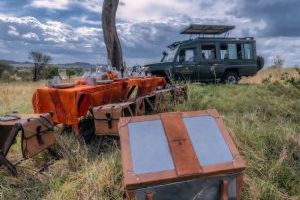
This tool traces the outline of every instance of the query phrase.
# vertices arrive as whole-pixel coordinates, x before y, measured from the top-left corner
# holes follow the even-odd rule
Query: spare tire
[[[257,67],[258,71],[262,69],[264,66],[264,58],[261,56],[257,56]]]

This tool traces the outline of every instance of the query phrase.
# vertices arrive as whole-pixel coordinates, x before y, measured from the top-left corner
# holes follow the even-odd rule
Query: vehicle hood
[[[174,63],[171,62],[159,62],[161,63],[146,64],[145,67],[147,67],[149,71],[163,70],[167,70],[171,68],[172,68],[172,64]]]

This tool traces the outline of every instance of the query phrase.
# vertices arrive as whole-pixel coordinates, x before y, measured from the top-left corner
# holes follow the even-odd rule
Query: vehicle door
[[[179,48],[174,64],[174,71],[175,79],[177,80],[186,82],[191,81],[191,82],[196,80],[198,76],[198,72],[197,63],[199,62],[197,54],[198,50],[196,45],[192,45],[194,46],[187,46],[180,48]]]
[[[238,69],[238,71],[240,76],[247,75],[253,75],[255,74],[257,70],[256,63],[256,59],[255,52],[253,49],[253,44],[249,42],[231,42],[227,44],[228,58],[226,64],[227,62],[227,67],[225,67],[229,69],[231,68]]]
[[[212,80],[216,78],[216,68],[218,68],[221,63],[219,57],[220,57],[219,52],[219,45],[216,43],[202,43],[200,48],[200,52],[199,71],[199,79],[203,81],[205,81]]]

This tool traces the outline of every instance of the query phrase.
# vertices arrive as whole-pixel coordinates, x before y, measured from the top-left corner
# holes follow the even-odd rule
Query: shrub
[[[5,62],[0,62],[0,78],[2,75],[2,73],[6,71],[7,72],[11,72],[13,69],[13,67],[7,63]]]

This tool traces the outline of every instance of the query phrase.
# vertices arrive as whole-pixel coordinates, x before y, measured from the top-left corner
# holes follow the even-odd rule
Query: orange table
[[[77,130],[78,122],[78,118],[86,115],[89,107],[93,106],[98,106],[109,103],[114,102],[118,102],[122,100],[123,96],[123,83],[111,83],[113,84],[101,85],[97,86],[81,85],[75,86],[74,88],[62,89],[58,89],[46,87],[38,89],[33,95],[32,102],[35,113],[43,113],[52,112],[54,122],[58,124],[73,125]]]
[[[89,108],[99,106],[106,104],[122,102],[123,101],[127,101],[127,96],[130,89],[134,86],[138,86],[138,96],[146,95],[154,91],[159,86],[165,86],[166,83],[164,78],[160,77],[151,77],[147,78],[133,78],[118,80],[110,84],[92,86],[88,85],[78,85],[72,88],[60,89],[45,87],[37,89],[32,98],[32,102],[35,113],[44,113],[53,112],[53,121],[57,124],[72,125],[76,134],[78,131],[78,118],[81,117],[86,116]]]
[[[135,78],[130,78],[124,82],[125,87],[127,90],[125,93],[125,97],[127,101],[127,99],[131,89],[134,87],[136,87],[138,88],[137,97],[139,97],[147,95],[156,90],[156,88],[160,86],[165,87],[166,83],[165,79],[162,77],[137,77]]]

